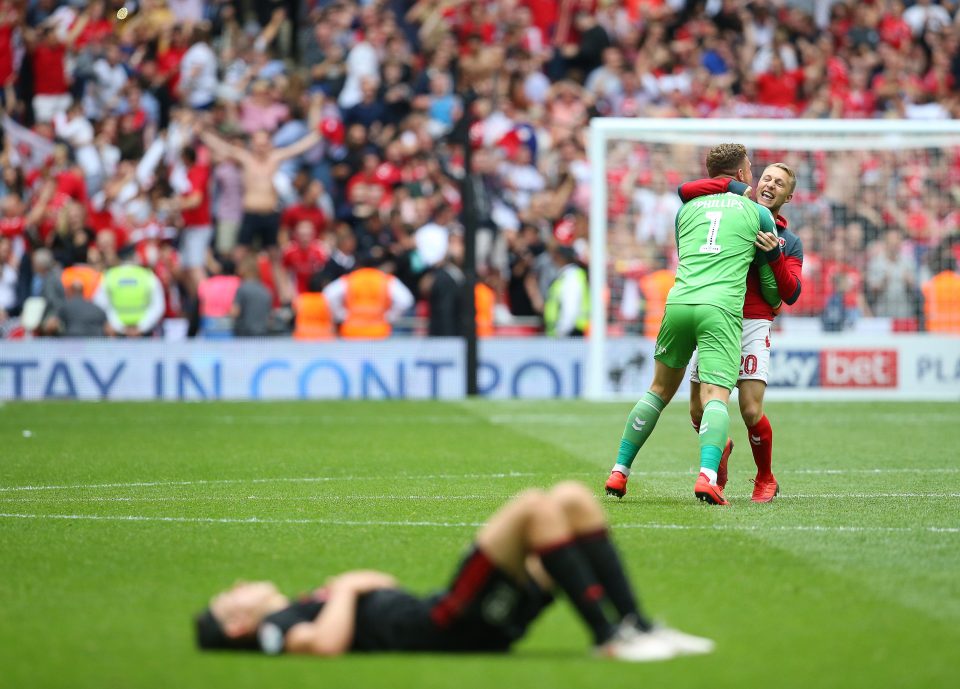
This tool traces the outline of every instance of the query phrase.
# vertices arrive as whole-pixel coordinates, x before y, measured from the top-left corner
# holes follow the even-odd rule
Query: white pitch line
[[[851,498],[856,499],[885,498],[936,498],[940,499],[947,498],[960,498],[960,493],[932,492],[870,493],[828,493],[782,494],[775,499],[814,499],[818,498],[839,499]]]
[[[330,519],[262,518],[258,517],[240,518],[178,517],[172,516],[69,514],[42,514],[0,513],[0,519],[76,520],[147,522],[202,523],[291,525],[302,524],[310,524],[340,526],[391,526],[414,527],[479,527],[484,524],[480,522],[447,522],[413,521],[344,520]]]
[[[169,516],[123,515],[0,513],[0,519],[66,520],[193,523],[292,525],[312,524],[334,526],[396,526],[403,527],[476,528],[482,526],[482,522],[454,522],[363,520],[268,518],[251,517],[247,518],[181,517]],[[925,526],[921,527],[874,527],[852,526],[800,525],[770,526],[760,525],[712,524],[695,525],[660,523],[640,523],[636,524],[613,524],[616,529],[735,531],[756,532],[779,531],[851,533],[917,533],[960,534],[960,527]]]
[[[960,467],[942,467],[930,468],[902,467],[900,468],[853,469],[777,469],[776,474],[803,475],[876,475],[910,473],[935,474],[953,474],[960,473]],[[653,471],[635,470],[631,471],[631,475],[662,476],[696,475],[700,470],[692,467],[686,471]]]
[[[324,477],[288,477],[233,479],[206,479],[175,481],[151,481],[58,485],[32,485],[0,487],[0,492],[97,489],[108,488],[184,486],[286,483],[315,483],[356,480],[358,476],[328,476]],[[906,473],[941,474],[951,474],[960,473],[960,467],[916,468],[898,468],[868,469],[780,469],[776,473],[787,475],[877,475]],[[504,479],[542,477],[542,472],[503,472],[497,473],[410,475],[390,475],[390,481],[447,480],[472,479]],[[652,476],[675,477],[696,475],[693,468],[687,470],[653,471],[636,470],[631,473],[635,476]],[[570,477],[600,476],[604,472],[572,472],[565,474]]]
[[[504,500],[514,497],[512,493],[496,494],[426,495],[367,494],[345,495],[250,495],[246,496],[230,495],[158,496],[91,496],[69,497],[12,497],[0,496],[0,504],[12,504],[113,503],[155,503],[170,502],[235,501],[320,502],[403,501],[411,500],[424,501]],[[782,494],[776,500],[837,499],[943,499],[960,498],[960,493],[937,492],[861,493],[826,493]],[[665,497],[687,497],[683,494],[671,494]]]
[[[912,467],[905,467],[901,468],[855,469],[776,469],[776,475],[876,475],[909,473],[936,474],[953,474],[960,473],[960,468],[954,467],[920,468]],[[631,471],[631,476],[661,476],[665,477],[688,476],[696,476],[699,472],[699,468],[692,467],[687,470],[654,470],[646,471],[639,469]],[[589,475],[597,475],[596,471]]]
[[[782,473],[788,473],[798,475],[834,475],[857,474],[877,474],[900,473],[948,474],[960,473],[960,467],[941,467],[931,468],[909,467],[900,467],[898,468],[854,469],[790,469],[782,470]]]
[[[137,487],[249,484],[288,483],[306,483],[356,480],[358,476],[338,476],[336,477],[290,477],[239,479],[204,479],[185,481],[159,481],[61,485],[33,485],[0,487],[0,492],[91,489]],[[529,472],[507,472],[505,473],[477,474],[442,474],[413,476],[409,475],[391,475],[389,480],[426,480],[491,479],[520,478],[539,476],[540,474]]]
[[[434,495],[317,495],[293,496],[287,495],[265,496],[251,495],[247,496],[227,495],[171,496],[94,496],[46,498],[38,497],[0,497],[0,503],[95,503],[130,502],[145,503],[178,502],[221,501],[230,500],[298,502],[302,501],[325,502],[372,501],[378,500],[385,501],[428,500],[437,501],[482,500],[507,500],[515,495],[511,494]]]
[[[676,530],[741,531],[752,532],[775,531],[820,532],[855,533],[868,532],[891,533],[914,533],[919,532],[942,533],[960,533],[960,527],[937,527],[933,526],[911,527],[872,527],[850,526],[800,525],[739,525],[717,524],[691,525],[651,523],[647,524],[614,524],[614,529],[653,529]]]

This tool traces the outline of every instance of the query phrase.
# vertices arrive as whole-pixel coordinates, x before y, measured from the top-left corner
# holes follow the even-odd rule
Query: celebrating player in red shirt
[[[772,428],[762,408],[768,377],[770,351],[770,330],[777,312],[763,299],[757,267],[751,267],[748,277],[743,316],[743,331],[741,349],[741,367],[738,382],[740,411],[746,426],[757,469],[752,498],[753,502],[770,502],[779,492],[779,486],[772,472]],[[791,200],[796,183],[795,172],[784,163],[774,163],[766,168],[758,183],[756,197],[758,203],[768,208],[774,216],[779,232],[779,255],[769,261],[783,303],[794,304],[801,293],[802,241],[787,228],[787,219],[780,214],[780,208]],[[681,185],[679,193],[684,202],[696,197],[728,190],[717,185],[738,185],[734,180],[705,179]],[[700,401],[696,353],[691,364],[691,418],[695,429],[699,430],[703,410]],[[728,439],[718,473],[718,485],[725,486],[727,479],[727,461],[734,444]],[[743,188],[729,188],[735,193],[742,193]],[[771,242],[770,250],[777,249]]]

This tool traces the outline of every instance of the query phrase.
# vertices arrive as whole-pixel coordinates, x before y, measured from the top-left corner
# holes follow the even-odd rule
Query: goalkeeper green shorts
[[[742,325],[742,318],[712,305],[667,304],[656,342],[655,359],[672,368],[682,369],[687,366],[695,349],[699,351],[699,375],[701,382],[720,386],[733,390],[739,377]]]

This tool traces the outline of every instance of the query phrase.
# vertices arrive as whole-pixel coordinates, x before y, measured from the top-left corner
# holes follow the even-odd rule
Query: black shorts
[[[447,590],[429,599],[431,620],[443,632],[444,648],[437,650],[488,652],[508,650],[512,644],[524,636],[528,627],[553,601],[553,596],[532,581],[521,583],[499,568],[480,550],[474,547],[461,564]]]
[[[247,247],[251,247],[258,243],[261,249],[277,246],[280,223],[280,214],[276,212],[266,213],[257,213],[244,211],[242,218],[238,236],[238,245]]]

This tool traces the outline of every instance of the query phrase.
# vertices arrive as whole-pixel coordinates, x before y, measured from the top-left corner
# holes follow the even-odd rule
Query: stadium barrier
[[[53,399],[115,400],[400,399],[458,399],[465,396],[463,346],[459,339],[395,338],[387,341],[310,343],[282,340],[188,341],[44,340],[5,342],[0,350],[0,397],[3,401]],[[771,364],[770,398],[790,400],[819,399],[960,400],[960,337],[920,335],[860,336],[780,336],[775,339]],[[583,339],[499,338],[481,342],[479,384],[482,395],[493,398],[569,398],[582,396],[586,388],[587,344]],[[648,385],[653,373],[653,341],[626,337],[608,340],[607,382],[614,398],[631,398]],[[677,398],[686,398],[686,383]]]

